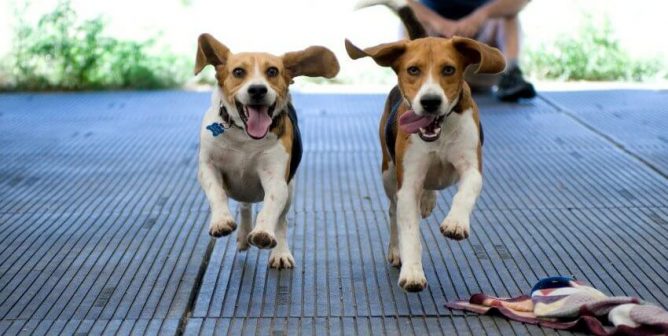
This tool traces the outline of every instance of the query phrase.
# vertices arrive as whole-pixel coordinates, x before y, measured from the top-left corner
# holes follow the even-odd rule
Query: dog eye
[[[269,67],[266,72],[267,76],[271,77],[275,77],[277,76],[279,72],[277,68],[275,67]]]
[[[233,76],[237,78],[242,78],[245,74],[245,70],[242,68],[235,68],[232,72]]]
[[[408,68],[407,71],[409,75],[416,76],[420,74],[420,70],[419,68],[415,66],[412,66]]]
[[[455,72],[455,68],[452,66],[445,66],[442,71],[442,73],[444,76],[448,76],[454,74]]]

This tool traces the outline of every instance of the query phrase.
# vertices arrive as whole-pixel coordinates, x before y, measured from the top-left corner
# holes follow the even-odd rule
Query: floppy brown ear
[[[194,74],[197,75],[205,67],[210,64],[215,66],[224,64],[230,52],[228,48],[208,33],[203,33],[198,38],[198,45],[194,70]]]
[[[489,46],[483,43],[467,38],[455,36],[457,37],[453,37],[453,45],[466,60],[467,64],[478,64],[478,66],[474,73],[482,73],[493,74],[501,72],[504,70],[506,65],[504,57],[498,49]]]
[[[326,48],[321,46],[312,46],[301,51],[289,52],[282,56],[283,63],[289,75],[293,78],[299,76],[319,77],[332,78],[338,74],[340,67],[337,59],[333,52]]]
[[[359,48],[346,39],[345,44],[346,50],[349,56],[353,59],[358,59],[364,57],[371,57],[378,65],[386,67],[388,66],[392,66],[398,57],[402,55],[405,51],[407,42],[403,40],[397,42],[381,44],[377,46],[371,47],[363,50]]]

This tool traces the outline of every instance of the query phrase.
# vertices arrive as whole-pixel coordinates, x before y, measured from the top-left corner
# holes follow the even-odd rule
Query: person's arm
[[[455,25],[454,21],[444,18],[434,11],[415,0],[407,0],[408,4],[415,14],[418,20],[423,24],[429,35],[450,37],[454,33]]]
[[[454,33],[458,35],[469,37],[473,37],[478,33],[485,21],[492,19],[515,16],[520,12],[529,1],[530,0],[493,0],[480,7],[470,14],[458,21]]]
[[[489,19],[505,17],[511,17],[517,15],[524,7],[529,1],[527,0],[493,0],[478,8],[476,12],[480,11],[482,15]]]

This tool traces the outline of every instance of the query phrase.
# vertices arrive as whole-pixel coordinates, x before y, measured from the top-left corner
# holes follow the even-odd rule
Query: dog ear
[[[371,57],[378,65],[386,67],[391,66],[395,63],[396,59],[404,53],[406,49],[406,41],[402,40],[397,42],[381,44],[377,46],[371,47],[363,50],[354,45],[348,40],[346,38],[345,43],[346,50],[349,56],[353,59],[358,59],[364,57]]]
[[[332,78],[338,74],[340,67],[337,59],[333,52],[326,48],[321,46],[312,46],[301,51],[289,52],[282,56],[283,63],[287,71],[291,78],[299,76],[319,77]]]
[[[501,72],[505,69],[506,63],[504,57],[498,49],[489,46],[483,43],[467,38],[457,36],[452,38],[455,49],[463,56],[466,61],[466,65],[473,64],[478,64],[478,66],[474,73],[482,73],[493,74]]]
[[[194,74],[197,75],[205,67],[210,64],[216,66],[224,64],[230,52],[228,48],[208,33],[203,33],[198,38],[198,45],[194,70]]]

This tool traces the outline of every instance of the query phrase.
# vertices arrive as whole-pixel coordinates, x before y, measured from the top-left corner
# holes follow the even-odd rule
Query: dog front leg
[[[382,172],[383,183],[385,191],[389,201],[389,205],[388,212],[390,224],[390,240],[387,255],[387,259],[390,264],[395,267],[401,266],[401,262],[399,246],[397,222],[396,214],[397,208],[397,188],[396,171],[392,164],[387,169]]]
[[[275,231],[279,220],[289,202],[289,187],[286,181],[285,174],[285,165],[273,165],[259,169],[259,175],[264,192],[263,207],[258,214],[255,227],[248,235],[248,242],[253,245],[259,248],[274,248],[278,243],[275,235]]]
[[[404,160],[398,161],[398,165],[403,164],[403,171],[399,177],[399,189],[397,193],[397,220],[399,244],[399,248],[401,259],[401,269],[398,283],[400,287],[409,292],[416,292],[421,291],[428,285],[424,273],[421,260],[422,247],[419,226],[421,217],[420,214],[419,202],[423,189],[423,185],[426,172],[426,163],[415,157]]]
[[[460,177],[459,188],[453,199],[450,211],[440,226],[440,231],[447,237],[457,240],[462,240],[468,238],[470,225],[470,215],[477,199],[480,194],[482,186],[482,176],[479,170],[476,162],[462,162],[454,165]]]
[[[288,226],[286,217],[291,203],[294,188],[293,183],[289,183],[289,196],[287,204],[286,204],[283,212],[279,218],[277,225],[276,231],[277,245],[272,251],[269,258],[269,263],[270,267],[279,269],[284,268],[293,268],[295,264],[294,259],[290,251],[287,239],[287,232]]]
[[[233,232],[237,226],[230,212],[228,202],[228,197],[223,187],[223,180],[222,173],[212,163],[207,160],[201,160],[199,166],[198,179],[202,188],[205,193],[210,205],[211,212],[209,228],[209,234],[214,237],[226,236]]]

